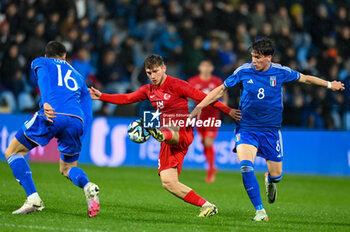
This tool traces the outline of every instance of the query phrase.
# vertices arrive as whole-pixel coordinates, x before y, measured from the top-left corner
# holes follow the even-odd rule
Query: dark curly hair
[[[257,40],[253,42],[252,46],[251,46],[250,50],[262,55],[266,56],[273,55],[274,53],[274,43],[271,39],[267,37],[263,37],[263,38]]]

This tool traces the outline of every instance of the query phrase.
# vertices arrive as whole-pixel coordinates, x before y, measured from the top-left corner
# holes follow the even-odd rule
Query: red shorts
[[[164,170],[172,168],[177,167],[178,174],[179,176],[182,169],[183,161],[188,150],[188,149],[192,142],[194,137],[193,132],[193,128],[187,128],[181,127],[179,131],[179,141],[177,144],[173,145],[168,144],[164,142],[161,143],[161,147],[159,155],[158,166],[158,173],[159,175],[162,170]]]
[[[210,137],[214,139],[217,137],[218,129],[218,127],[197,127],[197,131],[199,135],[200,135],[202,139],[205,137]]]

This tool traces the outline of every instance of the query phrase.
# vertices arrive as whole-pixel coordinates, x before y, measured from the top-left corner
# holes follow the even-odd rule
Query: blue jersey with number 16
[[[74,116],[81,118],[84,122],[91,120],[92,116],[91,103],[91,99],[86,85],[82,76],[68,63],[64,60],[52,58],[47,58],[41,57],[35,59],[32,63],[32,70],[37,79],[41,94],[40,113],[43,114],[43,103],[49,103],[56,113]]]
[[[235,85],[240,83],[242,88],[241,91],[241,96],[239,109],[242,111],[242,119],[238,122],[238,126],[242,128],[259,130],[274,129],[280,128],[282,120],[283,102],[283,83],[298,80],[300,79],[300,73],[289,68],[273,62],[267,71],[257,71],[251,62],[244,64],[235,70],[233,74],[224,81],[224,85],[226,88],[235,86]]]

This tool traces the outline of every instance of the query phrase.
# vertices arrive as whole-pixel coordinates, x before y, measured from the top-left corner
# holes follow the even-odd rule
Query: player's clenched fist
[[[88,89],[90,93],[91,98],[94,99],[99,100],[102,94],[101,93],[101,92],[93,87],[89,88]]]

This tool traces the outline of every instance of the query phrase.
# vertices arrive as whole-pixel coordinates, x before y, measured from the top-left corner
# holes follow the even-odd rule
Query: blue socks
[[[84,187],[89,181],[87,176],[83,170],[81,168],[77,167],[71,167],[73,168],[69,169],[68,174],[69,179],[77,186],[81,188],[85,188]]]
[[[283,171],[282,174],[280,176],[274,177],[270,176],[270,174],[268,174],[268,181],[271,183],[276,183],[280,182],[283,176]]]
[[[260,193],[259,184],[254,173],[254,169],[253,164],[251,161],[247,160],[242,160],[240,163],[240,168],[242,173],[243,181],[244,186],[250,199],[256,210],[260,210],[264,208],[262,202]]]
[[[23,155],[17,155],[11,155],[7,160],[8,163],[12,170],[13,174],[17,181],[21,184],[25,191],[27,195],[28,196],[36,192],[37,192],[32,177],[32,173],[30,168]]]

